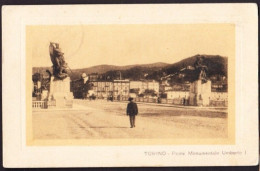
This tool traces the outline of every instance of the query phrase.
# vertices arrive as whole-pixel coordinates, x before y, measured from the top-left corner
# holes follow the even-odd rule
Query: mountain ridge
[[[89,67],[77,69],[71,69],[73,73],[77,75],[77,77],[81,75],[83,73],[89,74],[94,73],[103,74],[109,71],[114,70],[122,71],[130,69],[136,67],[153,68],[166,67],[164,66],[170,65],[170,64],[162,62],[155,62],[157,63],[145,64],[137,64],[121,66],[115,65],[111,65],[105,64],[97,65]],[[47,70],[52,70],[52,67],[33,67],[32,70],[33,70],[32,73],[35,74],[36,72],[43,73]],[[70,71],[69,74],[70,75],[71,75]]]
[[[122,78],[125,79],[137,80],[144,79],[149,79],[160,80],[162,76],[180,72],[180,70],[189,66],[193,66],[198,57],[204,56],[204,63],[208,68],[208,76],[217,75],[222,75],[227,77],[227,66],[228,58],[218,55],[208,55],[202,54],[204,55],[196,54],[198,55],[191,56],[171,64],[162,62],[158,62],[149,64],[141,64],[121,66],[103,64],[85,68],[77,69],[72,69],[72,72],[69,72],[69,76],[71,77],[71,80],[79,79],[83,72],[84,73],[88,74],[95,73],[99,74],[103,76],[103,78],[118,79],[118,70],[122,74]],[[47,69],[51,70],[51,67],[33,67],[33,74],[37,72],[43,73]]]

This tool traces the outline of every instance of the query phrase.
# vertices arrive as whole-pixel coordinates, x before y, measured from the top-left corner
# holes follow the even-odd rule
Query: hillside
[[[138,80],[145,79],[149,79],[160,80],[163,76],[171,74],[177,74],[181,73],[180,70],[189,66],[193,66],[199,55],[194,55],[196,56],[189,57],[180,61],[176,63],[170,64],[160,62],[156,63],[149,64],[135,65],[120,66],[110,65],[101,65],[80,69],[73,69],[69,74],[72,80],[79,79],[82,73],[90,74],[93,73],[97,73],[101,76],[101,80],[102,79],[108,80],[119,79],[121,72],[122,79]],[[222,75],[227,77],[227,65],[228,61],[226,57],[224,57],[217,55],[203,55],[205,58],[204,63],[208,68],[208,74],[207,72],[208,77],[215,75]],[[193,71],[189,70],[191,71],[186,71],[186,77],[182,79],[172,77],[172,80],[179,82],[185,81],[189,81],[193,80]],[[46,69],[51,69],[51,67],[42,67],[40,68],[33,68],[33,73],[40,72],[40,73],[45,72]]]
[[[173,74],[176,75],[170,78],[173,82],[194,81],[195,78],[194,71],[190,70],[180,71],[181,69],[186,68],[189,66],[194,66],[194,64],[197,59],[200,55],[196,55],[191,57],[190,57],[173,64],[166,65],[161,67],[149,67],[151,68],[137,66],[124,70],[111,70],[103,74],[103,78],[119,79],[118,78],[118,71],[120,71],[124,79],[136,80],[145,79],[151,79],[159,81],[164,76]],[[216,75],[220,75],[228,77],[227,76],[227,59],[228,58],[217,55],[203,55],[205,58],[203,63],[208,67],[208,69],[207,76],[210,77]],[[179,77],[178,77],[180,73],[185,74],[185,77],[180,79]]]
[[[227,76],[227,64],[228,62],[226,57],[224,57],[217,55],[202,55],[205,57],[204,62],[204,63],[208,68],[208,75],[213,75],[218,74]],[[191,57],[189,57],[178,62],[165,67],[164,70],[167,74],[171,74],[172,73],[177,72],[182,68],[189,66],[193,66],[195,62],[200,55],[199,54]]]
[[[143,68],[143,70],[147,70],[152,69],[150,70],[161,68],[169,65],[171,65],[166,63],[160,62],[156,63],[149,64],[133,65],[122,66],[108,65],[99,65],[91,67],[80,69],[72,69],[72,74],[70,71],[69,74],[72,80],[77,79],[79,79],[83,72],[84,73],[89,74],[93,73],[104,74],[110,71],[119,71],[132,70],[135,68]],[[33,74],[37,72],[42,73],[46,71],[46,69],[52,70],[51,67],[33,67]]]
[[[197,55],[190,57],[180,61],[180,62],[175,63],[165,67],[161,70],[167,75],[177,73],[177,74],[181,73],[185,75],[185,77],[183,78],[179,78],[176,76],[171,79],[172,82],[180,82],[187,81],[191,82],[195,81],[197,76],[195,74],[193,70],[188,70],[180,71],[181,69],[186,68],[189,66],[191,66],[193,67],[195,62],[200,55]],[[224,57],[217,55],[201,55],[205,57],[203,63],[208,67],[207,76],[208,77],[219,75],[227,77],[227,71],[228,59],[225,57]]]

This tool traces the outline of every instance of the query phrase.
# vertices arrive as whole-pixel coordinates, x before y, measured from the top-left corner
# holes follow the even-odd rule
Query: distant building
[[[170,90],[165,92],[167,95],[167,99],[184,99],[182,98],[188,99],[189,95],[189,91],[176,91]]]
[[[130,85],[130,81],[128,80],[114,80],[113,83],[113,97],[115,100],[119,100],[123,99],[126,100],[129,96]]]
[[[145,90],[154,90],[156,94],[157,93],[158,95],[159,91],[159,82],[153,80],[151,81],[130,81],[130,89],[139,89],[139,94],[141,94],[145,92]]]
[[[159,82],[152,80],[154,81],[150,81],[146,82],[148,83],[148,89],[150,90],[154,90],[157,95],[159,92]]]
[[[160,90],[161,92],[170,91],[189,91],[190,87],[190,83],[188,82],[184,83],[180,84],[182,83],[175,83],[171,85],[160,85]]]
[[[164,86],[164,91],[166,91],[173,90],[173,86]]]
[[[97,99],[103,99],[113,95],[113,82],[111,81],[91,81],[92,85],[93,83],[93,89],[92,87],[93,93],[93,95],[95,95]]]
[[[138,94],[142,94],[140,93],[143,92],[143,85],[142,81],[130,81],[130,89],[133,90],[138,90]]]
[[[227,84],[227,82],[223,81],[217,81],[213,83],[212,82],[211,88],[212,92],[227,92],[227,87],[228,89]]]
[[[226,101],[228,101],[228,93],[226,92],[211,92],[210,99],[211,100]]]
[[[93,74],[89,74],[89,81],[97,81],[99,77],[98,73],[91,73]]]
[[[120,100],[124,100],[128,98],[129,97],[129,93],[130,81],[128,80],[124,80],[104,81],[98,81],[100,80],[93,81],[89,81],[89,84],[87,85],[90,85],[86,91],[85,92],[86,87],[83,79],[79,79],[79,80],[72,81],[72,83],[71,87],[73,91],[75,99],[76,98],[84,98],[93,95],[98,99],[107,99],[110,97],[114,97],[114,99],[120,98]],[[88,94],[86,94],[86,92],[88,92]],[[123,97],[124,99],[121,98]]]

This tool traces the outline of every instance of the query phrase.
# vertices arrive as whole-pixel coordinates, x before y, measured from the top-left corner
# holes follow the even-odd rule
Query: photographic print
[[[234,123],[234,111],[228,106],[229,100],[234,100],[235,96],[228,97],[233,85],[228,80],[233,80],[234,74],[233,68],[235,49],[235,26],[231,24],[159,24],[155,25],[147,24],[145,25],[102,25],[26,26],[26,36],[28,45],[27,56],[32,62],[32,73],[31,77],[32,85],[32,111],[31,118],[32,140],[65,140],[69,139],[78,140],[86,139],[91,140],[100,139],[104,140],[119,139],[149,139],[150,143],[159,139],[162,143],[165,139],[173,142],[177,139],[189,139],[191,144],[194,139],[213,139],[223,139],[223,142],[234,135],[235,131],[228,134],[228,123]]]
[[[161,4],[143,5],[79,5],[7,6],[3,7],[3,128],[3,167],[98,167],[195,166],[225,166],[258,165],[258,81],[257,20],[258,20],[256,4]]]

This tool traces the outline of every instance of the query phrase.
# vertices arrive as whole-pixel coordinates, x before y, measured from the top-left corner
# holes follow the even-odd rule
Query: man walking
[[[135,115],[139,114],[138,113],[138,109],[137,104],[133,102],[133,98],[130,97],[128,100],[130,101],[127,106],[127,110],[126,112],[128,116],[129,114],[131,128],[135,127]]]

